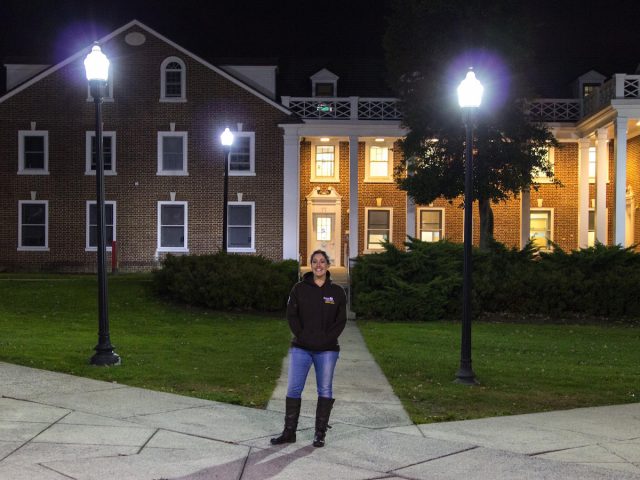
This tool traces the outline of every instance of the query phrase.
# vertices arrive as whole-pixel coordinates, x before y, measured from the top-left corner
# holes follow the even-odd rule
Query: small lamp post
[[[95,110],[96,168],[96,182],[97,238],[98,297],[99,319],[98,343],[95,348],[96,353],[90,360],[91,364],[100,366],[117,365],[122,361],[119,356],[114,352],[110,340],[108,314],[108,296],[105,266],[106,246],[104,175],[102,116],[101,107],[108,78],[109,60],[102,52],[99,45],[95,44],[90,52],[84,60],[86,75],[90,88],[90,93],[94,100]]]
[[[463,114],[466,131],[465,176],[464,213],[464,249],[463,272],[463,311],[461,345],[461,355],[460,366],[456,374],[455,382],[467,385],[473,385],[477,383],[472,367],[471,352],[471,316],[472,266],[472,216],[473,194],[473,114],[480,105],[484,86],[476,79],[474,72],[470,69],[458,88],[459,105],[463,110]]]
[[[227,251],[227,221],[228,199],[228,171],[229,167],[231,147],[235,138],[233,134],[227,126],[220,136],[220,140],[224,151],[224,176],[223,199],[223,221],[222,244],[222,251],[226,253]]]

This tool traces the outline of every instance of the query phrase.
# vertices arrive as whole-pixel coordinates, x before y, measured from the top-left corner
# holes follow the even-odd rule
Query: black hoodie
[[[304,275],[303,279],[294,286],[290,294],[287,307],[287,319],[291,330],[294,335],[291,346],[313,351],[340,350],[337,340],[344,329],[346,322],[346,295],[344,289],[332,282],[328,271],[325,282],[321,287],[315,284],[312,271]]]

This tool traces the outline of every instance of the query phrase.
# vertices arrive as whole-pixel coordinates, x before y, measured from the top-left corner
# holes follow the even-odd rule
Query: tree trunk
[[[494,228],[494,222],[490,199],[479,199],[478,203],[479,207],[480,227],[480,249],[484,250],[488,249],[490,242],[493,238]]]

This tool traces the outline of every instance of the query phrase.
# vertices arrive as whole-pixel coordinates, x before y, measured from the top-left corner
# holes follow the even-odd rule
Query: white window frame
[[[393,173],[394,175],[394,155],[393,148],[394,142],[390,141],[379,142],[373,141],[365,141],[365,176],[364,181],[370,183],[394,183]],[[371,176],[370,169],[371,156],[370,152],[372,147],[388,148],[388,176]]]
[[[251,206],[251,247],[229,247],[228,244],[230,236],[229,233],[229,228],[233,226],[229,222],[227,225],[227,252],[238,253],[244,252],[249,253],[256,253],[255,244],[255,201],[229,201],[227,205],[229,209],[232,206]],[[229,211],[227,213],[227,218],[230,219]]]
[[[48,225],[49,221],[48,206],[48,200],[18,200],[18,244],[17,251],[49,251],[48,238]],[[41,204],[45,206],[45,246],[22,246],[22,206],[25,204]]]
[[[311,177],[309,181],[319,183],[339,183],[339,178],[340,154],[339,141],[331,142],[311,141]],[[333,176],[316,176],[316,146],[334,146],[334,172]]]
[[[85,175],[95,175],[96,171],[91,169],[92,153],[92,139],[96,137],[95,131],[87,131],[85,139]],[[103,139],[107,137],[111,138],[111,169],[104,169],[104,175],[116,175],[116,131],[103,131]]]
[[[159,131],[157,135],[157,159],[158,163],[157,168],[157,175],[164,176],[188,176],[188,168],[187,164],[188,160],[188,132],[184,131],[179,132],[169,131]],[[163,160],[163,139],[166,137],[179,137],[183,138],[183,168],[180,170],[162,170]]]
[[[25,175],[49,175],[49,153],[48,130],[19,130],[18,135],[19,145],[18,149],[19,153],[18,164],[18,174]],[[25,168],[25,136],[40,136],[44,138],[44,164],[42,169],[30,169]]]
[[[91,252],[92,251],[97,251],[97,246],[90,246],[90,207],[98,203],[94,200],[86,200],[86,215],[85,230],[86,234],[85,251]],[[117,241],[116,231],[117,233],[116,201],[104,201],[105,205],[112,205],[113,213],[113,241]],[[106,248],[107,252],[112,250],[111,244],[107,243]]]
[[[186,64],[182,59],[173,56],[165,59],[161,65],[161,85],[160,102],[167,102],[172,103],[186,102]],[[181,92],[180,96],[166,96],[166,76],[167,66],[174,62],[180,64],[181,68]]]
[[[549,216],[550,226],[549,225],[550,236],[549,241],[554,242],[555,235],[554,226],[554,219],[555,215],[554,208],[546,208],[530,207],[530,214],[536,212],[549,212]],[[552,251],[554,246],[549,246],[551,247],[547,249],[545,248],[539,250],[543,251]],[[531,224],[530,222],[529,231],[529,238],[531,241]]]
[[[364,230],[364,253],[376,253],[384,251],[383,247],[372,249],[368,248],[368,244],[369,216],[368,218],[369,211],[389,211],[389,238],[388,240],[391,244],[393,241],[393,207],[365,207]]]
[[[544,173],[534,168],[533,176],[534,174],[534,182],[539,184],[548,183],[552,183],[553,179]],[[555,147],[546,147],[552,172],[556,173],[555,172]]]
[[[445,208],[439,207],[417,207],[416,226],[417,238],[421,240],[422,233],[421,224],[421,213],[424,211],[439,211],[441,215],[441,219],[440,240],[443,240],[445,237]]]
[[[188,245],[188,201],[157,201],[157,252],[180,252],[184,253],[189,252]],[[162,226],[161,219],[162,207],[166,205],[171,206],[183,205],[184,209],[184,247],[161,247],[161,232]]]
[[[245,170],[241,171],[231,169],[230,160],[230,156],[226,158],[229,163],[229,167],[228,171],[230,176],[255,176],[255,132],[244,131],[240,132],[235,131],[237,132],[233,132],[234,137],[249,137],[250,153],[250,166],[249,170]],[[233,145],[231,148],[231,155],[233,151]]]

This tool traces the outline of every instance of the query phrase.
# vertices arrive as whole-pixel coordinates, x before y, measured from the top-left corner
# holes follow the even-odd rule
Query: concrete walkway
[[[298,443],[272,449],[268,440],[282,429],[282,413],[247,408],[0,363],[0,480],[91,480],[118,479],[247,480],[315,478],[337,480],[410,479],[525,480],[533,479],[640,480],[640,404],[634,404],[430,425],[379,428],[385,421],[394,424],[403,422],[389,414],[381,388],[371,388],[372,394],[383,395],[371,407],[351,405],[361,401],[355,386],[352,394],[359,399],[351,403],[347,386],[340,385],[343,400],[337,400],[335,420],[322,450],[311,447],[313,418],[301,418]],[[344,341],[343,368],[348,369],[348,334]],[[365,420],[367,411],[374,420]]]

